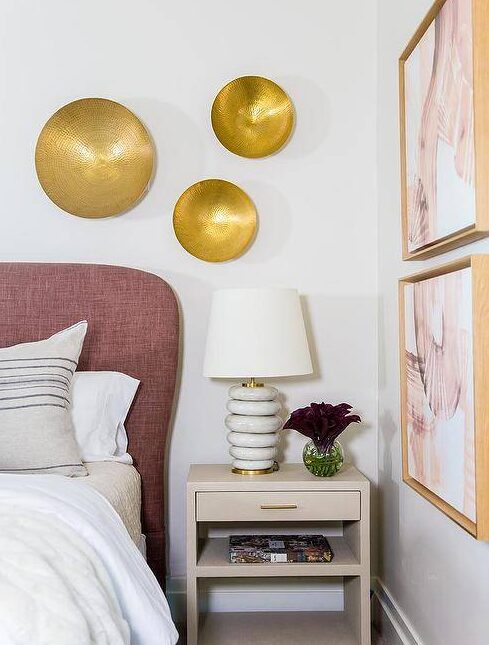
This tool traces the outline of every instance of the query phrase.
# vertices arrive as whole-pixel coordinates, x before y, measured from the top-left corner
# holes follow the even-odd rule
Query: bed
[[[129,450],[134,460],[134,467],[116,463],[89,464],[85,483],[75,484],[96,491],[92,494],[105,497],[119,515],[134,543],[145,536],[147,562],[162,587],[165,580],[165,510],[164,461],[174,399],[179,346],[179,318],[176,298],[168,284],[157,276],[138,270],[112,266],[83,264],[0,263],[0,347],[44,338],[84,318],[89,321],[89,327],[78,366],[79,370],[119,371],[138,378],[141,383],[125,424],[129,440]]]
[[[89,486],[99,493],[110,503],[121,519],[131,539],[146,558],[146,537],[142,531],[141,516],[141,478],[136,468],[128,464],[109,461],[105,462],[91,462],[85,463],[89,475],[79,480],[81,484]]]

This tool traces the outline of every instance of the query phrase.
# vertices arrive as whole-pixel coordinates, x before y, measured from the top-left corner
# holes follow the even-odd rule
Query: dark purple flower
[[[357,414],[350,414],[352,406],[346,403],[335,405],[323,403],[312,403],[306,407],[295,410],[285,424],[283,429],[293,429],[297,431],[310,439],[312,439],[318,451],[322,452],[326,452],[332,447],[334,442],[343,431],[352,423],[357,423],[362,420]]]

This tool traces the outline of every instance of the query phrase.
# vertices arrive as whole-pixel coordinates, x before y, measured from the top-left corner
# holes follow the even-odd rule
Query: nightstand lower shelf
[[[268,564],[264,563],[250,564],[234,564],[229,562],[229,538],[209,538],[203,543],[195,571],[196,577],[264,577],[318,576],[322,577],[331,576],[353,576],[361,574],[361,566],[351,550],[346,539],[341,537],[328,537],[334,554],[333,562],[327,563],[280,563]]]
[[[201,617],[199,633],[199,645],[265,645],[282,645],[286,643],[293,643],[297,645],[311,645],[317,643],[323,645],[359,645],[349,625],[343,612],[282,612],[226,613],[208,613]]]

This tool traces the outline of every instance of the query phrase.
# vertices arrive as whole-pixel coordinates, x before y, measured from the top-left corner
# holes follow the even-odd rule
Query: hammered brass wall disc
[[[154,155],[152,142],[144,126],[132,112],[117,102],[101,98],[87,98],[74,101],[64,106],[47,121],[38,138],[35,155],[35,162],[38,178],[44,191],[57,206],[71,214],[88,218],[100,218],[115,215],[127,210],[139,200],[147,188],[152,175]]]
[[[255,233],[257,216],[253,202],[243,190],[230,182],[218,179],[207,179],[190,186],[179,198],[174,209],[173,220],[174,231],[179,242],[189,253],[200,259],[211,262],[220,262],[232,259],[242,254],[250,243]]]
[[[243,157],[256,158],[271,155],[284,146],[291,134],[294,122],[294,111],[292,102],[284,90],[271,80],[257,76],[244,76],[231,81],[220,91],[214,101],[211,112],[212,127],[219,141],[230,151]]]

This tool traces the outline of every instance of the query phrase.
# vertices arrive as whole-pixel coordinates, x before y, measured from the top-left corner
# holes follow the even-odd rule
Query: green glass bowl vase
[[[318,477],[327,477],[335,475],[341,468],[344,462],[344,455],[342,445],[336,440],[330,450],[326,452],[319,451],[311,439],[305,446],[303,452],[303,462],[309,472]]]

